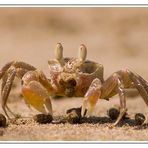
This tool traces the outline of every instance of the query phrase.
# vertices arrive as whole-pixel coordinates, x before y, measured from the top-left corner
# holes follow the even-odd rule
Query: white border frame
[[[65,5],[77,5],[75,4],[80,5],[93,5],[91,4],[96,5],[96,4],[103,5],[107,5],[105,4],[112,5],[130,5],[128,4],[133,5],[139,5],[148,4],[148,0],[90,0],[92,1],[88,0],[77,0],[73,1],[67,0],[12,0],[14,1],[10,0],[0,0],[0,4],[5,5],[10,4],[15,5],[19,5],[17,4],[22,5],[31,4],[31,5],[33,4],[38,5],[36,4],[41,5],[45,4],[54,5],[60,4]]]

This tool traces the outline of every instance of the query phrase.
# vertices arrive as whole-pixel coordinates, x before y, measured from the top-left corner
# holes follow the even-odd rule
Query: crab
[[[22,94],[26,102],[40,112],[44,114],[49,114],[53,116],[52,109],[51,97],[56,95],[68,97],[84,97],[82,104],[81,115],[87,117],[91,115],[98,100],[101,99],[109,100],[113,95],[119,94],[120,104],[120,113],[117,119],[112,126],[116,126],[120,121],[127,110],[126,106],[125,89],[130,88],[136,88],[139,92],[146,104],[148,105],[148,84],[142,77],[135,73],[134,73],[127,69],[115,72],[105,81],[103,77],[104,69],[103,65],[86,59],[87,53],[87,49],[85,45],[80,45],[78,53],[78,58],[63,58],[63,47],[61,43],[57,43],[55,50],[55,59],[50,60],[48,61],[49,69],[49,78],[47,78],[43,72],[37,69],[33,66],[24,62],[12,61],[6,64],[0,71],[0,79],[2,79],[1,92],[2,102],[2,108],[7,117],[10,119],[8,112],[15,116],[17,115],[11,111],[7,104],[8,97],[15,77],[21,78],[22,86]]]

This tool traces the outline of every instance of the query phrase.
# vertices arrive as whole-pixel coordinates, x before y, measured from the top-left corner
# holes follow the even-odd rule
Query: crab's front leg
[[[86,116],[89,116],[91,114],[98,99],[104,99],[108,100],[111,97],[118,93],[119,94],[120,102],[120,113],[116,121],[113,126],[117,125],[122,118],[126,111],[127,111],[126,107],[126,103],[124,90],[123,88],[124,86],[122,81],[117,73],[115,73],[110,77],[102,84],[101,83],[99,79],[95,79],[92,83],[87,92],[83,101],[82,109],[81,113],[83,117],[85,113],[86,112]],[[87,110],[87,113],[86,111]]]
[[[49,81],[41,71],[37,71],[31,71],[25,74],[23,78],[21,79],[23,80],[22,93],[27,103],[33,106],[35,109],[44,114],[48,114],[52,115],[52,105],[50,99],[51,94],[52,96],[53,90],[53,89]]]
[[[84,97],[82,105],[81,115],[84,116],[84,115],[87,116],[91,115],[91,113],[92,113],[96,103],[97,103],[98,98],[100,98],[101,94],[101,89],[100,91],[101,85],[102,85],[100,80],[97,78],[93,80],[89,88]]]

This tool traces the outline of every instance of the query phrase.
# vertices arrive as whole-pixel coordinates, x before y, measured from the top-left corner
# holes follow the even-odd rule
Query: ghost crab
[[[10,119],[8,112],[15,116],[15,115],[10,109],[7,105],[8,98],[14,78],[17,77],[22,80],[22,93],[26,102],[34,107],[35,109],[44,114],[48,114],[52,115],[52,106],[51,102],[50,97],[57,95],[71,97],[85,97],[82,104],[81,115],[84,116],[90,116],[98,99],[102,99],[109,100],[113,95],[119,94],[120,102],[120,112],[119,116],[113,126],[117,125],[126,111],[126,103],[124,89],[133,87],[137,88],[137,89],[147,105],[148,105],[148,83],[139,75],[128,70],[121,70],[113,73],[108,79],[104,81],[103,76],[103,66],[100,64],[92,61],[86,60],[87,50],[84,44],[79,47],[78,58],[63,58],[63,49],[62,44],[58,43],[55,49],[55,59],[48,61],[50,74],[48,80],[43,72],[36,69],[35,67],[23,62],[13,61],[6,64],[0,71],[0,79],[2,79],[1,93],[2,99],[2,107],[7,117]]]

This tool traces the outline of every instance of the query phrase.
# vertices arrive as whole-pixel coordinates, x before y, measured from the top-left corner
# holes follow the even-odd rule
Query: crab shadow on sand
[[[103,117],[99,117],[94,116],[87,118],[83,118],[81,119],[81,123],[85,123],[96,124],[112,124],[116,121],[111,119],[111,118],[105,116]],[[141,125],[137,125],[134,119],[126,118],[128,119],[121,120],[117,127],[129,126],[134,128],[134,130],[137,130],[148,129],[148,123],[145,123]]]
[[[106,116],[100,117],[93,116],[89,117],[84,117],[80,120],[80,124],[86,124],[84,123],[93,124],[112,124],[116,121],[114,120],[113,120],[110,118]],[[128,119],[121,120],[119,124],[116,126],[119,127],[128,126],[133,127],[134,130],[137,130],[148,129],[148,123],[145,123],[141,125],[137,125],[134,119],[126,118]]]
[[[90,117],[85,117],[81,118],[79,123],[74,123],[77,124],[81,124],[79,125],[86,124],[98,124],[108,126],[112,125],[115,121],[116,120],[113,120],[107,116],[100,117],[92,116]],[[148,129],[148,123],[145,123],[141,125],[137,125],[134,119],[126,118],[128,119],[122,119],[116,127],[123,128],[121,127],[126,127],[126,126],[130,127],[134,130],[141,130]],[[55,118],[54,116],[54,120],[49,124],[64,124],[68,123],[68,122],[65,117],[66,116],[56,116]],[[19,125],[28,123],[30,121],[31,123],[32,119],[17,119],[16,122],[10,124],[14,124]]]

